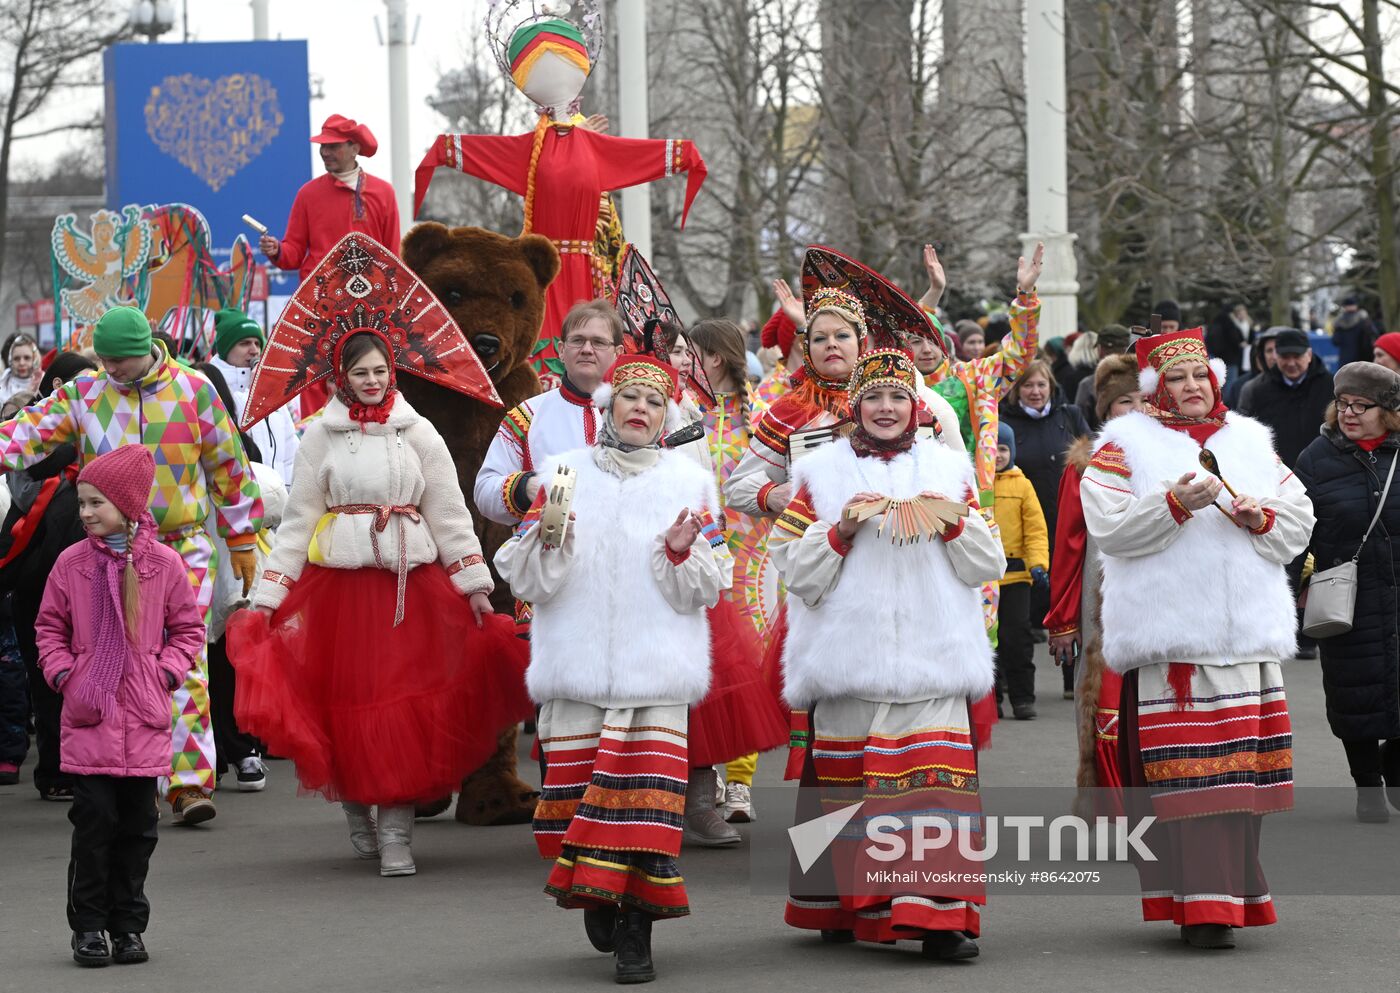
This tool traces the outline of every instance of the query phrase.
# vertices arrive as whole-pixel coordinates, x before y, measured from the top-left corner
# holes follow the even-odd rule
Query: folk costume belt
[[[550,239],[561,255],[574,254],[588,256],[590,263],[590,270],[595,296],[608,296],[612,290],[605,284],[610,280],[605,261],[597,252],[594,240],[570,239]]]
[[[396,518],[398,523],[399,559],[397,566],[397,588],[394,627],[402,622],[405,608],[407,568],[406,528],[405,519],[412,520],[415,524],[421,521],[420,509],[415,505],[348,504],[327,507],[329,513],[349,515],[372,515],[374,519],[370,533],[371,543],[376,565],[380,568],[387,568],[383,562],[377,535],[386,530],[391,518]]]

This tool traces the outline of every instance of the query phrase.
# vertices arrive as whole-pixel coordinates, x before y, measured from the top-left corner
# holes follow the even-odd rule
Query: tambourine
[[[577,473],[567,465],[559,465],[546,491],[546,500],[542,508],[539,526],[541,530],[541,540],[546,547],[561,548],[567,533]]]

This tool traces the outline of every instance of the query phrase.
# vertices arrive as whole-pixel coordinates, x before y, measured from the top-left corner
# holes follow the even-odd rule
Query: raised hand
[[[594,114],[588,116],[579,126],[587,130],[602,134],[609,133],[610,122],[607,116],[602,114]]]
[[[773,286],[777,301],[784,314],[799,328],[805,327],[805,310],[802,300],[794,295],[786,280],[774,279]]]
[[[1028,294],[1034,291],[1043,268],[1044,262],[1044,242],[1038,242],[1029,263],[1023,255],[1018,258],[1017,277],[1017,291],[1021,294]]]
[[[946,289],[947,282],[944,269],[932,244],[925,244],[923,248],[923,263],[928,276],[929,286],[928,294],[924,299],[931,304],[936,304],[941,298]]]

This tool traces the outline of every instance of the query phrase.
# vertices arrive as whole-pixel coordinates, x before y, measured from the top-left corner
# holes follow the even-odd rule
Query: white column
[[[391,178],[399,209],[401,231],[406,234],[412,223],[411,208],[413,200],[413,175],[410,164],[409,133],[408,56],[409,45],[407,15],[407,0],[385,0],[387,11],[387,40],[389,64],[389,90],[391,161]],[[397,253],[399,245],[388,246]]]
[[[1046,244],[1044,276],[1039,285],[1042,308],[1039,326],[1041,340],[1068,335],[1077,328],[1077,264],[1074,253],[1075,235],[1068,232],[1065,33],[1063,0],[1026,0],[1026,70],[1028,226],[1022,237],[1024,254],[1029,256],[1038,240]]]
[[[251,6],[253,14],[253,40],[267,40],[269,36],[268,10],[269,0],[251,0]]]
[[[617,0],[616,7],[617,22],[619,134],[624,137],[647,138],[649,130],[646,12],[645,0]],[[622,219],[625,236],[647,259],[651,257],[651,209],[650,184],[641,184],[622,191]]]

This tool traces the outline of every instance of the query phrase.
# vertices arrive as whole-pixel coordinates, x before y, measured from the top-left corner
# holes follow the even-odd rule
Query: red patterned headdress
[[[1199,327],[1139,339],[1135,346],[1139,385],[1144,395],[1147,413],[1168,427],[1190,433],[1200,444],[1223,424],[1226,409],[1223,403],[1221,387],[1225,379],[1226,369],[1222,360],[1210,357],[1205,346],[1203,328]],[[1207,365],[1214,390],[1214,400],[1211,411],[1204,418],[1188,418],[1181,414],[1167,388],[1164,374],[1173,367],[1188,362],[1199,362]]]
[[[388,249],[363,233],[351,232],[335,245],[292,297],[272,331],[262,359],[254,372],[249,398],[240,425],[244,430],[287,403],[310,384],[334,376],[339,342],[360,331],[373,331],[388,343],[396,369],[436,383],[493,406],[504,406],[483,366],[452,317],[419,278]]]

